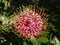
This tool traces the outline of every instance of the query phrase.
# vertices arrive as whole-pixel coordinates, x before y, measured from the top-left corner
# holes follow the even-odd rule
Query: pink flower
[[[21,34],[25,37],[27,38],[33,36],[38,36],[40,31],[41,31],[43,25],[42,21],[41,16],[36,13],[32,11],[26,11],[28,12],[24,12],[17,18],[16,23],[16,31],[20,33],[18,34]]]

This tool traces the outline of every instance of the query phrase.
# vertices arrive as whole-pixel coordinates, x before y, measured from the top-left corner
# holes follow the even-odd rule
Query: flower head
[[[33,5],[26,6],[26,7],[22,5],[22,7],[21,7],[17,10],[15,11],[17,12],[13,12],[15,13],[11,16],[11,20],[10,23],[13,27],[14,27],[12,31],[17,35],[20,37],[21,37],[21,35],[24,37],[28,38],[32,36],[36,36],[40,35],[42,30],[46,30],[47,28],[47,26],[48,22],[47,24],[48,18],[48,17],[44,11],[42,9],[35,5],[31,6]],[[12,25],[12,24],[13,24],[14,25]],[[15,28],[15,29],[14,30],[14,28]],[[39,33],[40,33],[40,34],[39,35]]]
[[[43,24],[42,21],[41,16],[36,13],[32,11],[26,11],[28,12],[24,12],[17,18],[16,23],[16,31],[23,35],[25,37],[37,36],[42,28]]]

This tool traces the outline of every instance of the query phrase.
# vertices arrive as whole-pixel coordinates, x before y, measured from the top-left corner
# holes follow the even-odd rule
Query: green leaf
[[[41,37],[37,40],[39,40],[39,42],[43,43],[47,43],[48,42],[48,38],[44,37]]]
[[[56,36],[51,40],[52,45],[53,44],[56,45],[60,45],[60,41],[58,40]]]
[[[43,36],[45,37],[49,32],[47,31],[42,31],[42,35],[41,33],[40,37]]]
[[[38,45],[38,42],[35,37],[32,36],[30,39],[32,44],[34,45]]]
[[[10,27],[9,22],[9,18],[4,15],[0,15],[0,23],[1,21],[0,28],[0,33],[4,33],[5,34],[7,32],[11,32],[9,31]]]
[[[28,45],[26,41],[25,42],[24,40],[23,45]]]
[[[49,23],[49,28],[53,28],[51,29],[56,28],[54,27],[56,26],[51,23]]]
[[[13,45],[11,41],[10,44],[11,45]]]

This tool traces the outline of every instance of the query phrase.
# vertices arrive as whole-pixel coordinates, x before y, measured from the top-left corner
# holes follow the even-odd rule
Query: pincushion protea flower
[[[38,36],[42,30],[45,30],[47,25],[47,21],[48,19],[46,13],[44,13],[44,11],[40,8],[39,7],[34,5],[35,6],[30,5],[25,7],[24,6],[20,7],[17,11],[16,9],[16,14],[14,11],[14,15],[13,13],[14,17],[13,15],[10,21],[10,24],[15,28],[13,31],[14,32],[15,30],[15,35],[16,33],[19,37],[21,35],[27,38],[31,37],[32,36]],[[13,24],[14,25],[12,25],[12,24]]]

